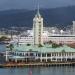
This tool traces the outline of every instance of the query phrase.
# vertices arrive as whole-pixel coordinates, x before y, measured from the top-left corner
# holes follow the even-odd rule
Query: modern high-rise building
[[[35,16],[33,20],[33,28],[34,40],[34,45],[43,45],[43,41],[42,37],[43,31],[43,19],[40,14],[39,9],[39,7],[37,13]]]

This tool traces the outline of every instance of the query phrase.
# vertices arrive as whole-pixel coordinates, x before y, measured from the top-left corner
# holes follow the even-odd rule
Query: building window
[[[38,53],[38,57],[41,57],[41,53]]]
[[[46,57],[46,53],[42,53],[42,57]]]
[[[51,54],[49,53],[46,55],[49,57],[51,57]]]

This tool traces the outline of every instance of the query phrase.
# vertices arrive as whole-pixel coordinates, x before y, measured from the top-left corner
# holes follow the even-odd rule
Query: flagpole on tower
[[[40,11],[39,10],[39,0],[38,2],[38,11],[37,9],[38,15]]]

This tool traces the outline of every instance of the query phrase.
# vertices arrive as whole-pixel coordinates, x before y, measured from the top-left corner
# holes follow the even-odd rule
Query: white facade
[[[44,32],[43,34],[42,41],[43,39],[43,43],[51,41],[58,44],[60,43],[65,44],[70,44],[75,43],[75,35],[62,35],[64,36],[60,35],[54,36],[53,35],[49,36],[48,32]],[[14,37],[12,42],[18,43],[21,44],[34,44],[34,37],[29,35],[30,36],[18,36]]]
[[[48,37],[48,41],[50,41],[50,40],[55,43],[60,44],[58,43],[67,44],[71,44],[75,43],[75,36],[73,35],[66,35],[68,36],[64,35],[66,36],[52,36]]]
[[[10,61],[10,60],[15,62],[35,62],[36,60],[37,64],[39,62],[54,62],[52,61],[59,62],[75,62],[75,52],[53,52],[45,53],[35,52],[31,52],[27,51],[29,52],[21,51],[23,52],[15,51],[11,53],[10,51],[7,51],[5,57],[6,55],[6,61]],[[9,56],[9,54],[10,54],[10,55]],[[30,61],[29,60],[30,58]],[[21,61],[19,61],[19,60],[20,60]]]

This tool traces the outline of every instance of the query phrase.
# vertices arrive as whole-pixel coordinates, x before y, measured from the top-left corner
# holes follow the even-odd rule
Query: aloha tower
[[[41,15],[40,14],[39,9],[39,5],[38,8],[37,13],[33,19],[33,28],[34,40],[34,45],[43,45],[43,41],[42,36],[43,38],[42,34],[43,36],[43,19]]]

